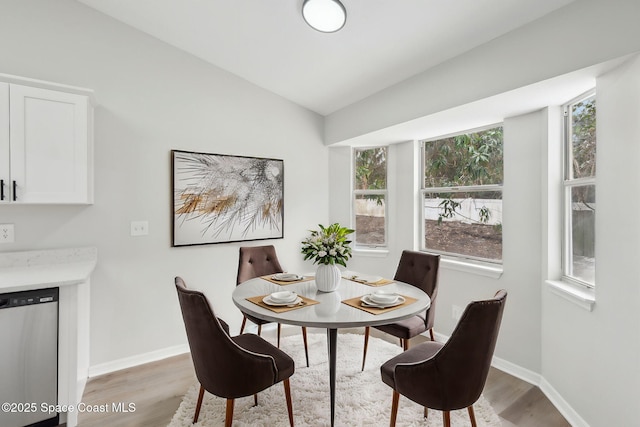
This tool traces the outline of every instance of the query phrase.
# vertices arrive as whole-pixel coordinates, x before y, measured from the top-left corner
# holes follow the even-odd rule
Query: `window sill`
[[[503,273],[503,269],[501,265],[491,264],[451,258],[441,256],[440,265],[444,268],[452,270],[460,271],[497,279],[501,277]]]
[[[590,289],[558,280],[547,280],[546,283],[553,293],[571,302],[588,311],[592,311],[595,304],[595,293],[593,289]]]
[[[386,248],[375,248],[357,247],[353,249],[353,254],[355,255],[369,257],[387,257],[390,251]]]

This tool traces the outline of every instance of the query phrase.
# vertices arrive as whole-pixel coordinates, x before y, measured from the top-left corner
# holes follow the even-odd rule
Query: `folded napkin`
[[[271,275],[261,276],[261,278],[275,284],[282,285],[287,285],[291,284],[304,282],[314,280],[314,277],[306,276],[301,276],[300,275],[301,279],[292,281],[286,280],[286,281],[274,279],[272,273]]]
[[[395,282],[392,280],[382,278],[374,282],[371,281],[367,279],[367,276],[363,276],[359,277],[358,275],[348,275],[343,277],[347,279],[358,283],[359,283],[371,286],[381,286],[389,284]]]

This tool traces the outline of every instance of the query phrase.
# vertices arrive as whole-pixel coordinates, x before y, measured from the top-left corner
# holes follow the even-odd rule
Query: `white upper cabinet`
[[[9,84],[0,82],[0,203],[1,203],[9,199],[8,186],[10,182],[9,179],[10,172],[9,145]]]
[[[0,83],[0,178],[2,182],[2,203],[85,204],[93,203],[93,188],[92,111],[89,96],[81,94],[10,83]]]

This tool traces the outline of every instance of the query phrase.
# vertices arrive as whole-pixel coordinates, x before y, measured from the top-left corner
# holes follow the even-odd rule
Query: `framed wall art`
[[[172,215],[172,246],[183,246],[283,238],[284,206],[284,160],[240,156],[202,153],[171,150],[173,198]]]

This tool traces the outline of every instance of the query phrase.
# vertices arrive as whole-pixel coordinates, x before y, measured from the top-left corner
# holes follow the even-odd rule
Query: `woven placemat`
[[[315,300],[310,299],[303,296],[298,296],[303,300],[300,304],[293,306],[272,306],[264,303],[263,300],[267,295],[263,295],[259,296],[245,298],[249,301],[259,306],[270,310],[277,313],[281,313],[289,311],[298,309],[312,305],[318,304],[319,302]]]
[[[267,275],[265,276],[261,276],[261,278],[275,284],[282,285],[287,285],[299,283],[314,280],[315,276],[303,276],[302,279],[297,280],[293,281],[282,281],[274,279],[273,280],[273,275]]]
[[[372,307],[366,306],[362,304],[361,297],[357,297],[341,301],[343,303],[356,308],[370,313],[375,315],[384,313],[404,307],[417,301],[418,299],[402,295],[405,299],[404,303],[391,307],[384,308]]]

